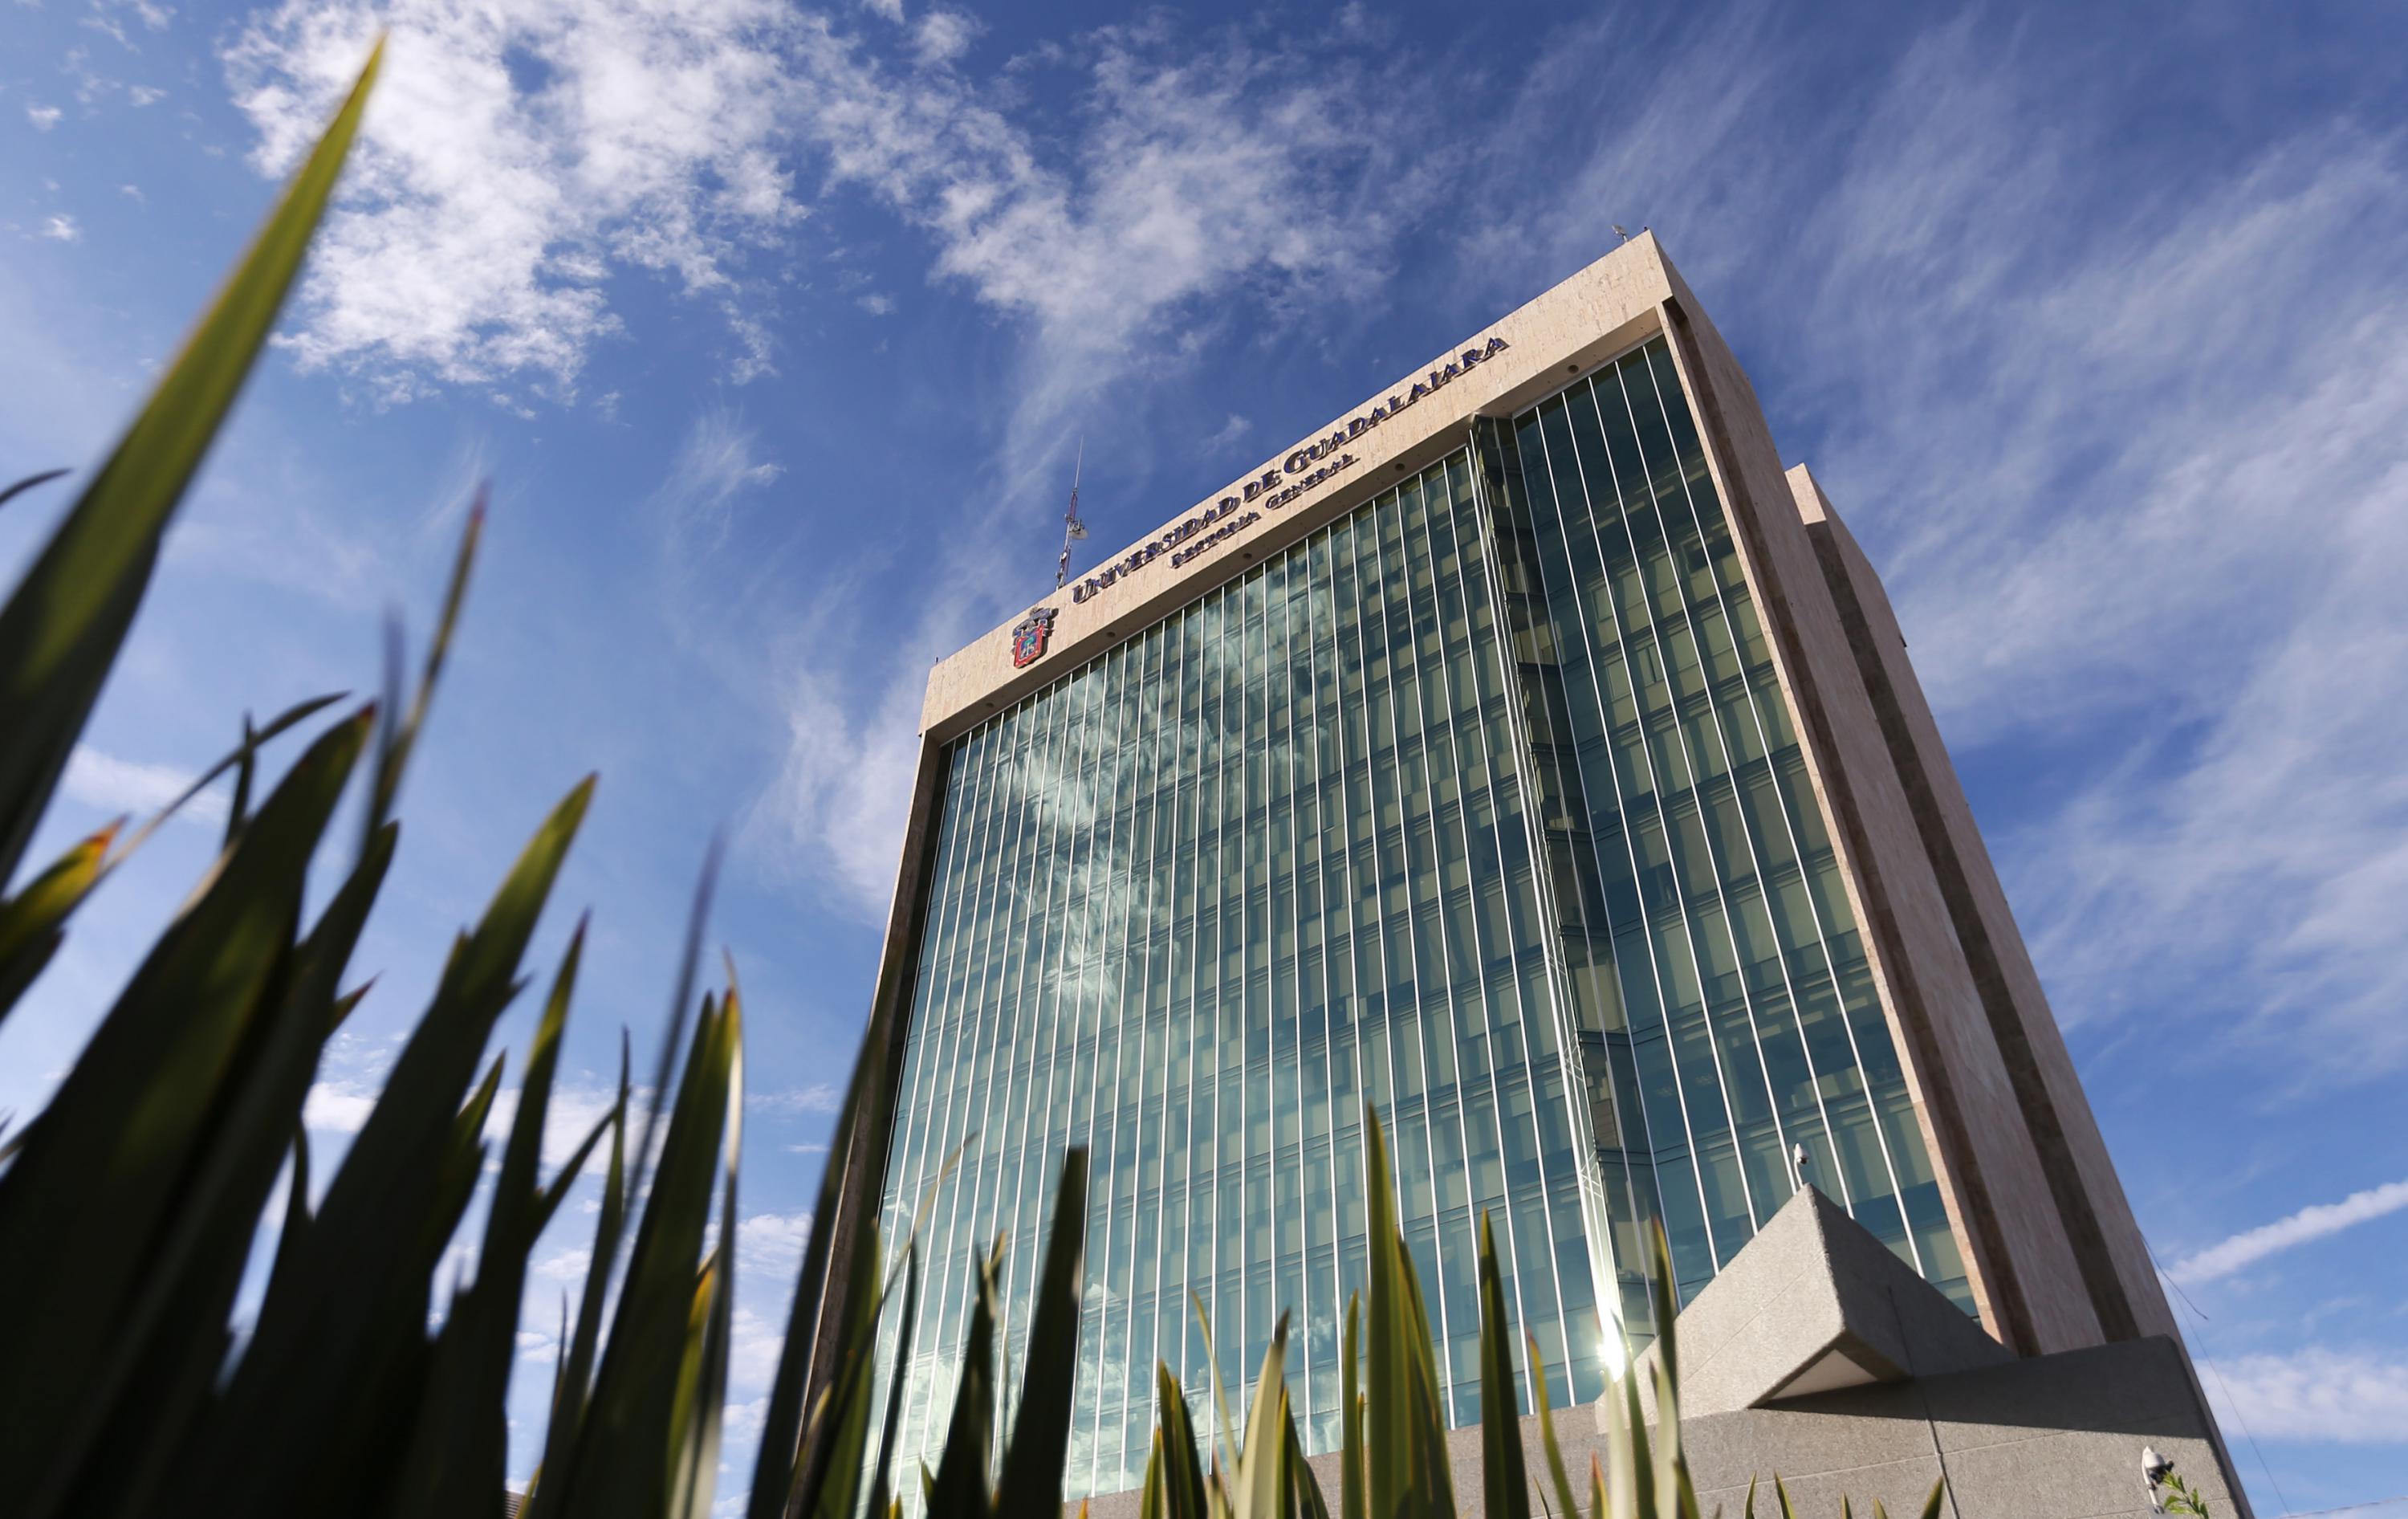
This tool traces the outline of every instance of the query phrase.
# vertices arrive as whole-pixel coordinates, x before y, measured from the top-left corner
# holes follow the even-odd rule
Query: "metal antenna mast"
[[[1079,515],[1079,482],[1083,464],[1083,439],[1082,436],[1074,466],[1074,479],[1065,517],[1065,531],[1062,548],[1058,561],[1055,585],[1058,590],[1066,583],[1071,543],[1087,537],[1087,529]]]

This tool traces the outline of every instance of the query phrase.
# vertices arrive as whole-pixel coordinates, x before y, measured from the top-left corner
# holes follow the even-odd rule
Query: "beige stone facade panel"
[[[1232,495],[1240,501],[1236,516],[1213,523],[1211,532],[1254,510],[1258,520],[1174,566],[1167,552],[1083,601],[1073,597],[1076,580],[1028,604],[1054,609],[1055,619],[1045,653],[1025,668],[1012,664],[1012,630],[1025,619],[1018,615],[934,666],[924,703],[922,732],[932,741],[946,742],[979,721],[1052,681],[1465,444],[1473,416],[1511,413],[1651,337],[1671,272],[1653,236],[1643,234],[1302,439],[1295,447],[1308,447],[1456,363],[1458,377],[1351,439],[1343,451],[1354,462],[1286,506],[1265,510],[1265,495],[1247,503],[1245,487],[1293,456],[1289,450],[1098,563],[1111,566]],[[1462,369],[1462,354],[1487,351],[1492,339],[1502,339],[1505,348]]]
[[[1882,715],[1900,725],[1916,781],[1929,794],[1914,802],[1928,809],[1925,828],[1940,832],[1933,853],[1955,870],[1953,907],[1981,989],[2015,1025],[2012,1036],[2025,1047],[2037,1082],[2060,1131],[2064,1163],[2093,1213],[2131,1321],[2125,1334],[2175,1335],[2172,1315],[2056,1020],[1929,706],[1908,657],[1905,638],[1877,573],[1809,471],[1801,465],[1789,473],[1800,516],[1845,582],[1864,622],[1858,655],[1879,660],[1878,678],[1896,710]]]
[[[1673,292],[1664,321],[1724,498],[1740,538],[1742,565],[1768,629],[1818,797],[1846,867],[1842,871],[1867,939],[1867,950],[1985,1326],[2022,1354],[2041,1354],[2100,1342],[2100,1329],[1996,1044],[1844,631],[1750,382],[1677,273],[1667,270]]]

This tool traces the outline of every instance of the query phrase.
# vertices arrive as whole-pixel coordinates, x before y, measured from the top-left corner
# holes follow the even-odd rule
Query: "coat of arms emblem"
[[[1054,609],[1041,608],[1032,611],[1026,619],[1012,630],[1011,640],[1012,662],[1015,667],[1025,667],[1045,653],[1056,613]]]

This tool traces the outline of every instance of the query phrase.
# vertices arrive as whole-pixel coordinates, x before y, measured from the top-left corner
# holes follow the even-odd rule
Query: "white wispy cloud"
[[[983,27],[975,18],[960,11],[932,10],[922,17],[913,33],[914,49],[922,62],[936,64],[950,64],[964,55]]]
[[[811,1228],[812,1214],[808,1211],[790,1213],[761,1213],[743,1218],[738,1225],[738,1263],[739,1283],[750,1277],[752,1283],[775,1286],[772,1297],[789,1293]]]
[[[748,1094],[745,1100],[747,1108],[754,1111],[781,1116],[795,1116],[807,1113],[834,1113],[842,1100],[842,1089],[832,1083],[821,1082],[770,1092]]]
[[[2188,1285],[2229,1276],[2268,1257],[2408,1208],[2408,1179],[2357,1192],[2338,1202],[2309,1206],[2272,1223],[2246,1230],[2185,1257],[2167,1271],[2172,1280]]]
[[[584,1087],[563,1083],[554,1085],[546,1110],[540,1154],[544,1168],[563,1167],[615,1103],[616,1088]],[[366,1125],[381,1089],[380,1082],[338,1074],[314,1082],[306,1096],[302,1122],[314,1133],[356,1134]],[[489,1160],[497,1162],[516,1118],[521,1089],[513,1085],[497,1089],[482,1133],[490,1148]],[[607,1135],[588,1158],[588,1172],[597,1172],[607,1161],[609,1141]],[[655,1152],[665,1138],[665,1131],[654,1138]],[[631,1100],[639,1108],[643,1100],[640,1093]]]
[[[1003,470],[1010,480],[1060,446],[1053,426],[1068,404],[1108,391],[1133,368],[1180,361],[1172,325],[1211,298],[1239,290],[1272,310],[1338,293],[1363,299],[1386,268],[1396,230],[1427,208],[1448,153],[1433,147],[1407,164],[1384,147],[1410,109],[1393,84],[1309,38],[1268,49],[1235,32],[1203,39],[1151,26],[1105,29],[1082,39],[1063,64],[1089,99],[1083,128],[1068,140],[1034,131],[1020,114],[1020,89],[988,89],[948,69],[897,68],[856,41],[822,26],[796,53],[811,100],[797,127],[820,150],[835,181],[858,183],[937,239],[936,274],[1026,323],[1031,345]]]
[[[838,183],[858,185],[935,240],[934,279],[956,285],[1020,326],[1025,340],[993,472],[998,482],[986,514],[953,525],[922,579],[921,615],[854,663],[864,674],[839,679],[813,643],[786,680],[787,755],[757,810],[804,875],[832,884],[831,899],[867,918],[886,907],[912,771],[926,666],[1008,611],[1024,580],[1002,570],[1010,517],[1067,462],[1067,419],[1142,377],[1176,372],[1193,362],[1198,324],[1209,330],[1226,302],[1269,313],[1377,298],[1399,232],[1426,212],[1443,182],[1449,150],[1426,144],[1410,161],[1395,154],[1414,92],[1311,36],[1266,48],[1235,32],[1202,39],[1152,24],[1098,31],[1058,57],[1086,98],[1079,132],[1068,140],[1035,132],[1019,113],[1019,87],[988,89],[946,65],[898,66],[824,25],[797,53],[812,104],[798,122]]]
[[[2408,887],[2408,640],[2393,591],[2408,544],[2408,275],[2389,251],[2408,239],[2408,138],[2314,122],[2243,154],[2135,181],[2107,81],[1977,12],[1919,34],[1808,147],[1766,151],[1810,104],[1767,36],[1780,13],[1756,5],[1612,50],[1598,21],[1554,36],[1504,143],[1564,188],[1530,197],[1526,179],[1499,176],[1485,226],[1466,238],[1466,266],[1505,296],[1525,294],[1612,245],[1607,222],[1651,219],[1757,380],[1784,450],[1808,458],[1885,575],[1944,731],[1963,759],[2010,745],[2066,754],[2013,830],[1991,838],[2060,1017],[2072,1025],[2148,1009],[2172,1059],[2248,1046],[2266,1054],[2270,1099],[2317,1080],[2370,1078],[2408,1065],[2408,965],[2395,953],[2397,904]],[[1568,129],[1566,103],[1602,78],[1622,104]]]
[[[556,1084],[548,1099],[540,1153],[545,1168],[563,1166],[617,1102],[617,1089]],[[498,1159],[499,1146],[506,1141],[516,1116],[521,1089],[513,1085],[497,1090],[484,1133]],[[607,1163],[609,1141],[607,1135],[596,1146],[587,1162],[590,1170],[597,1173]]]
[[[104,752],[87,744],[79,744],[71,753],[61,785],[70,798],[107,812],[138,815],[150,813],[171,802],[192,785],[194,774],[171,766],[128,760]],[[179,819],[215,827],[224,824],[230,803],[215,787],[195,796],[178,815]]]
[[[38,104],[29,103],[25,108],[26,117],[36,130],[46,133],[53,129],[63,115],[61,107]]]
[[[376,7],[353,0],[290,0],[246,24],[222,54],[238,103],[262,136],[254,160],[265,174],[283,171],[313,137],[380,31],[389,31],[389,66],[353,153],[341,207],[319,236],[290,346],[304,365],[338,365],[371,377],[389,398],[408,398],[430,382],[478,383],[528,375],[568,394],[594,342],[621,329],[603,287],[615,270],[657,271],[692,294],[739,287],[745,253],[803,217],[780,158],[780,124],[790,82],[778,49],[794,18],[772,0],[616,0],[594,6],[546,0],[498,7],[424,0]]]
[[[759,435],[730,408],[713,407],[700,410],[685,434],[661,484],[651,497],[651,506],[681,561],[697,561],[727,544],[738,502],[750,493],[776,482],[784,473],[783,466],[765,454]]]
[[[2359,248],[2408,236],[2408,144],[2321,131],[2280,145],[2176,206],[2154,207],[2061,245],[1983,243],[2074,193],[2076,143],[2006,165],[1866,163],[1867,184],[1831,212],[1873,222],[1893,203],[1958,230],[1939,248],[1831,226],[1826,237],[1867,251],[1836,264],[1815,327],[1862,339],[1850,408],[1870,423],[1843,431],[1823,466],[1844,511],[1872,524],[1919,666],[1948,731],[1960,744],[2077,735],[2116,762],[2092,770],[2058,810],[2002,842],[2014,892],[2068,1022],[2180,1006],[2271,1051],[2290,1078],[2373,1075],[2408,1062],[2408,968],[2394,953],[2396,905],[2408,880],[2408,796],[2395,757],[2408,742],[2408,637],[2388,595],[2408,542],[2408,275]],[[2286,333],[2272,351],[2228,318],[2244,301]],[[2036,104],[2001,105],[1984,135],[2028,133]],[[1979,109],[1982,87],[1969,80],[1951,109]]]
[[[1222,426],[1198,445],[1198,451],[1208,454],[1235,445],[1244,439],[1253,430],[1252,423],[1243,415],[1231,413]]]
[[[346,1080],[314,1082],[306,1096],[302,1120],[305,1127],[315,1133],[356,1134],[365,1126],[376,1103],[377,1092],[361,1082]]]
[[[844,683],[815,662],[803,662],[788,675],[783,705],[787,742],[779,775],[754,805],[753,817],[796,865],[824,886],[824,897],[866,918],[883,911],[891,900],[896,877],[897,849],[918,753],[919,681],[924,681],[924,661],[915,681],[908,662],[905,672],[893,677],[867,711],[856,717]]]
[[[82,236],[80,224],[71,215],[57,213],[44,218],[39,236],[47,239],[70,243],[79,241]]]
[[[2408,1444],[2408,1360],[2376,1352],[2309,1346],[2295,1352],[2216,1358],[2203,1383],[2222,1422],[2262,1439],[2319,1443]]]

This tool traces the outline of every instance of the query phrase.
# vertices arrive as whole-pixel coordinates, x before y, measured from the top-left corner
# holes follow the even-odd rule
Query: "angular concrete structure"
[[[1683,1411],[1694,1419],[1843,1388],[1979,1369],[2012,1361],[2012,1354],[1811,1185],[1801,1190],[1679,1315]],[[1652,1346],[1638,1361],[1644,1414],[1655,1418],[1653,1370],[1659,1352]]]

